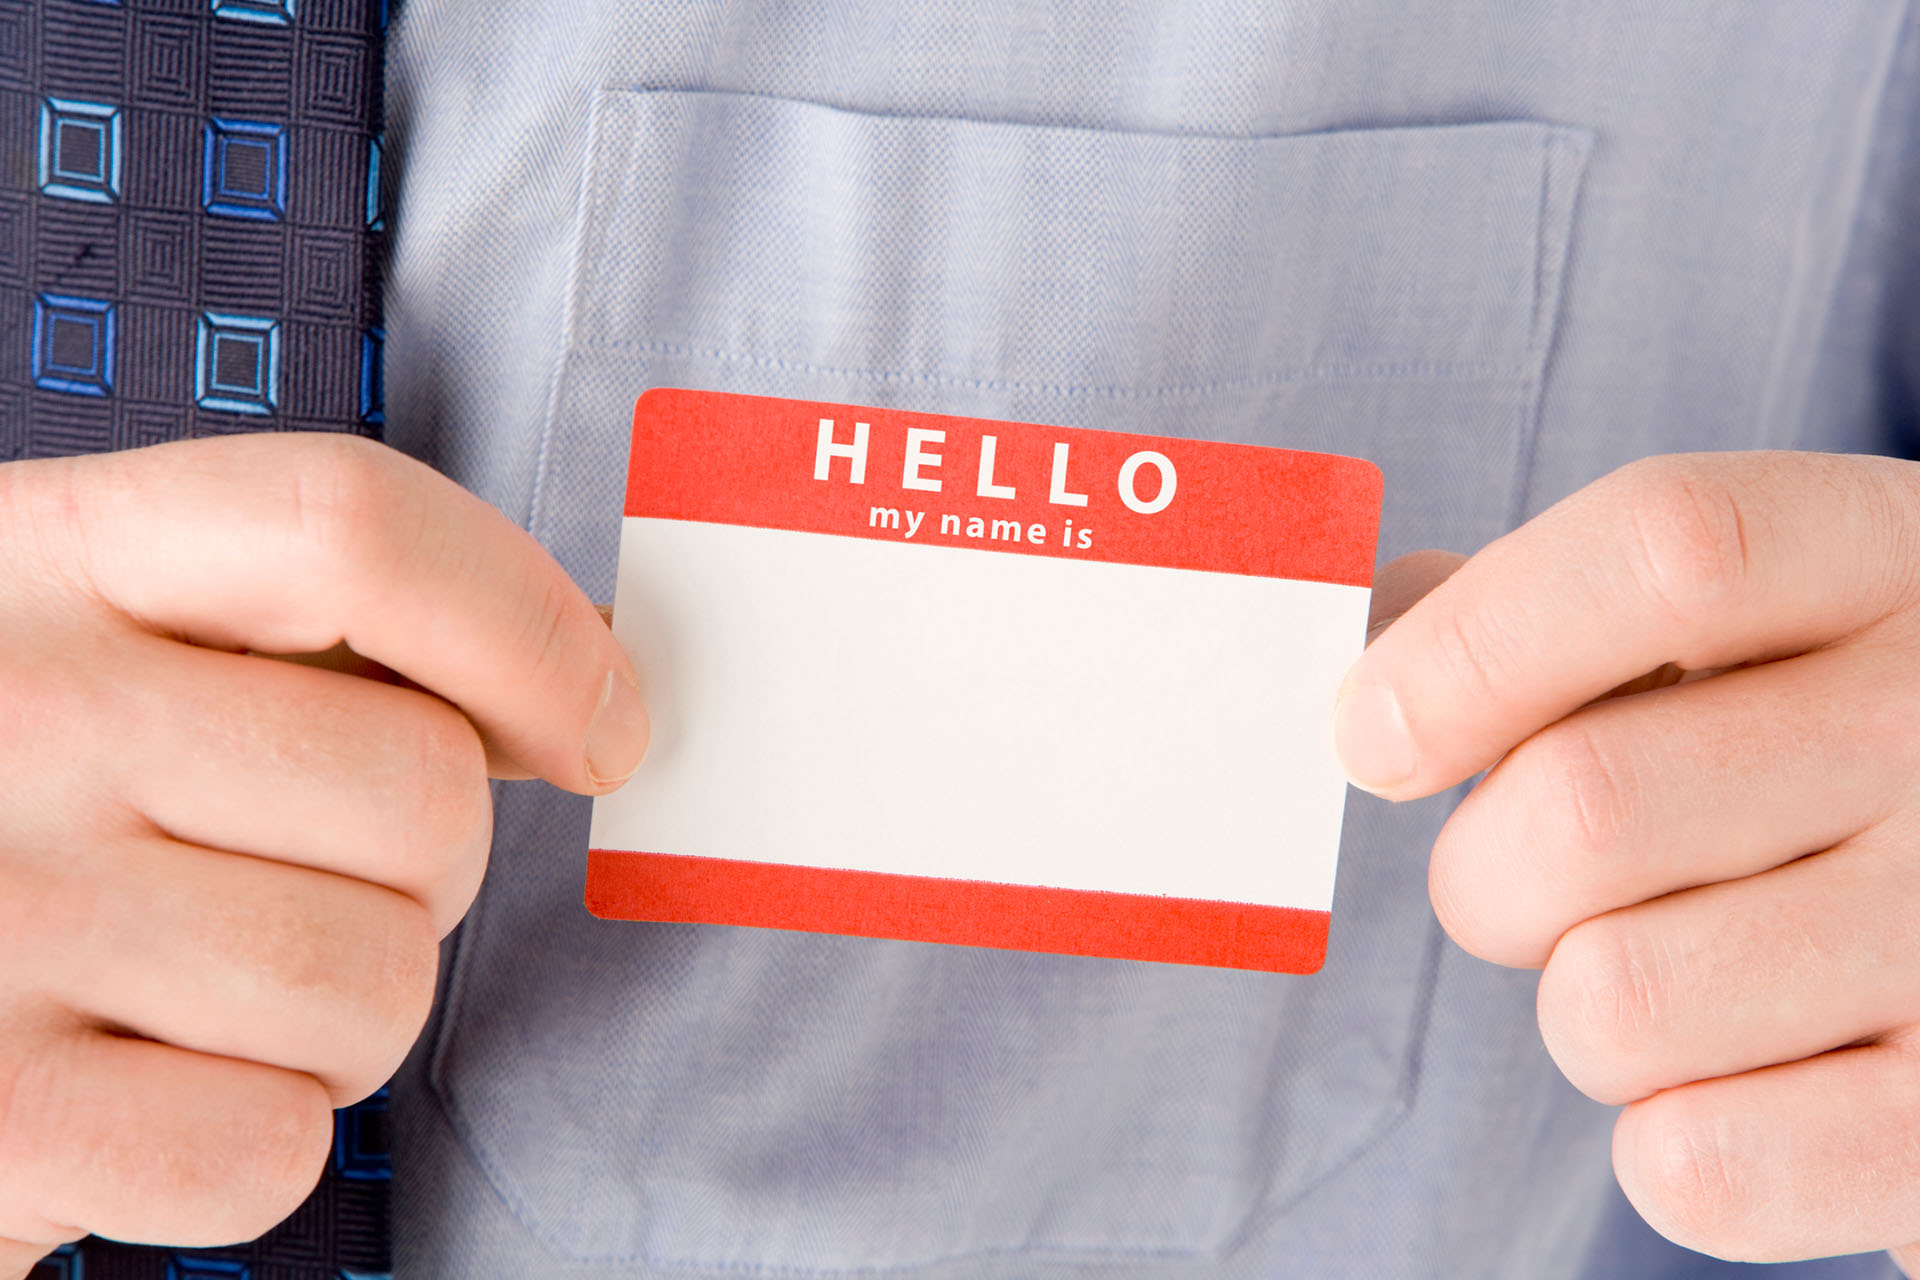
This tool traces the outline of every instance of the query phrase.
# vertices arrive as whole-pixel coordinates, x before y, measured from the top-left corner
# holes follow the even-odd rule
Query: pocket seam
[[[427,1073],[426,1086],[464,1152],[478,1164],[491,1190],[498,1195],[523,1229],[549,1251],[573,1264],[600,1266],[630,1265],[812,1280],[830,1280],[835,1277],[904,1275],[974,1259],[1029,1257],[1065,1262],[1114,1260],[1189,1259],[1232,1253],[1240,1239],[1224,1242],[1216,1249],[1157,1249],[1144,1247],[1068,1248],[1048,1245],[986,1246],[897,1263],[830,1268],[718,1260],[681,1256],[661,1256],[644,1250],[622,1254],[583,1254],[563,1240],[516,1188],[516,1184],[487,1144],[476,1142],[460,1106],[443,1084],[442,1057],[452,1039],[451,1025],[438,1025]],[[1429,916],[1414,1008],[1414,1024],[1407,1032],[1407,1067],[1392,1096],[1376,1112],[1374,1123],[1288,1194],[1257,1206],[1243,1225],[1240,1237],[1251,1237],[1268,1221],[1286,1215],[1371,1149],[1408,1116],[1419,1085],[1419,1053],[1432,1011],[1430,998],[1437,980],[1441,935],[1437,921]],[[462,974],[457,967],[449,982],[449,1003]]]
[[[552,479],[549,461],[565,385],[576,362],[594,352],[631,353],[772,370],[787,377],[836,378],[882,385],[942,387],[1116,402],[1170,402],[1318,383],[1410,380],[1517,386],[1525,399],[1510,483],[1525,489],[1572,237],[1572,211],[1555,207],[1568,196],[1557,188],[1565,160],[1574,161],[1566,180],[1576,196],[1582,182],[1588,135],[1556,125],[1544,136],[1534,232],[1533,290],[1526,342],[1501,353],[1525,357],[1517,362],[1383,362],[1270,367],[1255,375],[1176,385],[1106,385],[1015,380],[858,364],[839,367],[715,345],[659,340],[582,337],[576,331],[581,255],[577,243],[570,270],[563,351],[555,366],[532,501],[536,529]],[[1409,1115],[1418,1092],[1420,1053],[1427,1036],[1441,944],[1438,926],[1428,914],[1420,950],[1411,1014],[1395,1038],[1399,1074],[1393,1088],[1373,1095],[1371,1123],[1322,1156],[1308,1176],[1254,1199],[1234,1231],[1187,1245],[1122,1244],[982,1243],[909,1259],[834,1266],[774,1261],[715,1260],[636,1239],[626,1251],[596,1251],[568,1233],[568,1220],[535,1203],[513,1169],[513,1148],[502,1149],[459,1104],[458,1071],[451,1068],[458,1009],[477,993],[468,980],[482,918],[471,940],[462,932],[441,1017],[436,1022],[427,1084],[463,1150],[524,1231],[557,1256],[579,1266],[644,1266],[743,1275],[807,1278],[908,1275],[973,1259],[1026,1258],[1059,1262],[1204,1258],[1225,1255],[1266,1231],[1374,1148]],[[604,143],[597,119],[581,196],[584,217]],[[646,1213],[645,1192],[636,1186],[632,1210]],[[804,99],[777,99],[806,107]]]
[[[1176,399],[1314,382],[1391,380],[1403,378],[1469,381],[1524,381],[1533,376],[1532,364],[1511,366],[1417,362],[1392,364],[1319,365],[1284,368],[1252,377],[1164,387],[1137,387],[1033,383],[1016,380],[972,378],[938,373],[910,373],[871,367],[836,367],[724,349],[653,340],[601,340],[582,343],[579,349],[641,352],[679,357],[741,363],[803,375],[1060,396],[1082,396],[1124,400]]]

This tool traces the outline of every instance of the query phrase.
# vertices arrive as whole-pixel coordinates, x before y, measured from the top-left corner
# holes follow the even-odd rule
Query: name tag
[[[586,903],[600,917],[740,925],[1307,974],[1324,961],[1345,792],[1330,733],[1336,688],[1363,644],[1381,496],[1380,471],[1363,460],[1293,451],[699,391],[653,389],[636,403],[613,628],[639,669],[654,728],[650,756],[629,785],[594,802]]]

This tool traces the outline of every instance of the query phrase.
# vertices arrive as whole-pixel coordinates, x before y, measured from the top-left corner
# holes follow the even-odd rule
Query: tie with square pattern
[[[378,436],[383,419],[377,285],[385,218],[379,116],[381,42],[387,17],[385,0],[0,0],[0,461],[134,447],[179,438],[257,430],[336,430]],[[282,1227],[250,1245],[207,1251],[144,1249],[91,1239],[46,1259],[32,1280],[364,1280],[389,1271],[385,1092],[337,1115],[335,1149],[317,1193]]]

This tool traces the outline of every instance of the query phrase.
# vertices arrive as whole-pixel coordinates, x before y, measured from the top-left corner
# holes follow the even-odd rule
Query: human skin
[[[470,905],[485,868],[492,823],[488,776],[537,776],[581,794],[610,792],[640,763],[648,730],[633,671],[594,608],[547,553],[500,513],[429,469],[377,444],[335,435],[248,435],[101,456],[0,466],[0,1037],[0,1277],[24,1276],[51,1247],[86,1234],[193,1248],[254,1238],[296,1208],[316,1182],[331,1144],[332,1111],[379,1088],[416,1039],[432,1000],[439,941]],[[331,651],[331,663],[294,663],[260,655]]]
[[[577,792],[605,793],[638,763],[647,731],[627,663],[586,601],[538,546],[492,509],[392,451],[339,437],[253,436],[0,470],[0,683],[9,709],[0,762],[0,1275],[22,1275],[49,1247],[87,1232],[194,1247],[252,1237],[296,1207],[316,1178],[332,1132],[328,1111],[377,1087],[415,1038],[430,1002],[437,940],[465,910],[483,874],[490,818],[484,777],[537,775]],[[1920,877],[1912,838],[1920,825],[1920,467],[1890,460],[1753,454],[1653,459],[1611,475],[1470,559],[1424,552],[1389,565],[1376,582],[1376,639],[1348,678],[1335,737],[1356,780],[1396,800],[1437,792],[1492,766],[1443,831],[1430,864],[1436,913],[1464,948],[1502,964],[1543,967],[1539,1012],[1545,1042],[1575,1085],[1623,1108],[1613,1151],[1622,1187],[1655,1226],[1681,1242],[1729,1257],[1777,1260],[1920,1241]],[[345,642],[421,688],[252,656],[326,650]]]
[[[1423,552],[1383,569],[1378,636],[1348,674],[1335,714],[1335,739],[1349,773],[1364,788],[1399,802],[1437,793],[1488,770],[1444,826],[1430,858],[1430,899],[1445,930],[1468,952],[1503,965],[1541,969],[1536,1013],[1546,1046],[1570,1082],[1598,1101],[1621,1106],[1611,1152],[1620,1186],[1649,1223],[1676,1242],[1727,1258],[1766,1262],[1886,1248],[1914,1274],[1920,1242],[1920,464],[1791,452],[1649,458],[1596,482],[1470,558]]]

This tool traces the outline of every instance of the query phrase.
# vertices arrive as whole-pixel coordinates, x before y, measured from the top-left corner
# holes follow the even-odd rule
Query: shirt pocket
[[[1530,121],[1383,129],[1262,138],[1151,134],[854,113],[791,100],[702,92],[609,91],[597,99],[562,358],[555,377],[532,526],[590,592],[609,599],[631,403],[648,385],[688,386],[1334,451],[1372,458],[1386,473],[1383,555],[1426,544],[1477,547],[1512,521],[1528,457],[1588,135]],[[456,1132],[520,1220],[555,1253],[587,1261],[832,1273],[933,1264],[974,1255],[1198,1257],[1273,1227],[1304,1194],[1365,1149],[1408,1107],[1437,935],[1425,899],[1424,858],[1442,809],[1351,803],[1327,966],[1302,978],[757,931],[587,921],[566,851],[585,849],[585,808],[550,795],[502,802],[494,875],[462,934],[429,1075]]]

